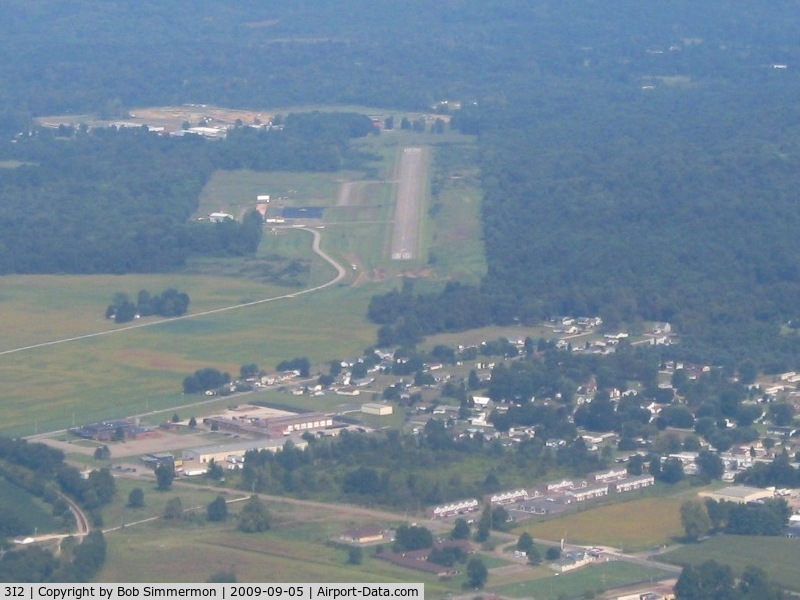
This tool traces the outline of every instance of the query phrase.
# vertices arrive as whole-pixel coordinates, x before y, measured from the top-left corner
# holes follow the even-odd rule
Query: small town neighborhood
[[[439,421],[452,439],[481,437],[488,443],[510,448],[537,438],[541,429],[533,424],[496,428],[497,415],[506,413],[521,400],[492,396],[491,381],[496,368],[510,368],[535,346],[530,339],[501,339],[453,348],[450,360],[425,360],[378,349],[367,355],[336,362],[330,369],[303,377],[299,370],[263,373],[232,381],[219,389],[206,390],[205,398],[224,396],[228,408],[152,424],[138,417],[76,426],[69,431],[74,438],[110,445],[114,473],[142,477],[152,469],[167,466],[183,479],[203,478],[215,464],[229,471],[241,470],[250,452],[281,452],[288,444],[301,451],[314,439],[334,437],[345,431],[357,435],[375,435],[387,428],[400,426],[407,435],[422,435],[431,420]],[[546,450],[556,453],[579,440],[586,452],[603,458],[609,466],[581,476],[531,482],[527,485],[419,508],[414,525],[430,525],[440,536],[460,520],[474,527],[484,511],[500,509],[511,526],[554,517],[636,497],[655,486],[661,473],[677,469],[681,477],[704,476],[704,458],[713,453],[721,470],[715,476],[723,485],[700,493],[700,498],[754,506],[773,498],[785,499],[792,511],[800,511],[800,489],[735,485],[736,476],[759,464],[769,465],[779,453],[788,453],[795,469],[798,445],[792,425],[776,425],[769,406],[778,403],[794,407],[800,375],[783,372],[747,385],[752,394],[742,404],[757,407],[750,422],[760,424],[761,436],[743,443],[729,443],[723,451],[699,439],[697,428],[653,427],[649,434],[632,439],[634,448],[625,446],[623,432],[577,429],[576,437],[541,439]],[[676,339],[668,323],[658,323],[636,337],[623,332],[600,333],[601,319],[564,317],[547,324],[555,337],[537,345],[576,355],[613,355],[622,343],[629,346],[672,344]],[[445,578],[454,577],[462,566],[428,561],[431,552],[472,554],[481,547],[475,542],[438,537],[431,548],[408,551],[389,551],[382,547],[393,544],[393,524],[372,521],[343,531],[334,543],[382,550],[376,557],[402,567]],[[656,424],[665,408],[682,404],[679,386],[711,374],[717,367],[667,360],[660,365],[657,388],[669,398],[640,402],[649,423]],[[620,557],[603,549],[572,544],[562,539],[558,556],[547,563],[557,575]],[[594,377],[575,388],[572,423],[579,411],[591,406],[600,390]],[[293,397],[339,399],[336,410],[289,410]],[[644,392],[635,381],[631,387],[602,390],[613,405]],[[274,390],[287,399],[279,405],[259,401],[259,393]],[[784,527],[785,537],[800,538],[800,513]],[[559,398],[529,398],[529,404],[558,405]],[[463,393],[460,402],[442,393],[458,384]],[[734,431],[742,423],[729,418],[718,425]],[[525,564],[526,552],[516,550],[507,558]],[[139,442],[152,450],[135,454]],[[485,351],[486,346],[503,348],[499,353]],[[120,442],[125,448],[125,456],[117,455]],[[187,439],[201,443],[185,446]],[[471,391],[462,385],[470,379]]]

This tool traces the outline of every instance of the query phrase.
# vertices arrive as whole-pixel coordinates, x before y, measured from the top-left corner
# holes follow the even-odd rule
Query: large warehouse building
[[[744,486],[730,486],[711,492],[702,492],[700,496],[718,501],[725,501],[743,504],[773,498],[774,494],[774,490]]]
[[[194,448],[186,449],[182,453],[184,461],[194,461],[198,464],[208,464],[211,460],[220,464],[242,458],[249,451],[260,451],[264,450],[275,452],[282,449],[287,440],[264,439],[245,441],[236,443],[212,445]],[[297,449],[304,449],[307,445],[306,440],[291,439]]]

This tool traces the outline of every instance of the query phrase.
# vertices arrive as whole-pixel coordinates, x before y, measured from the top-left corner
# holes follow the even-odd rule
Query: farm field
[[[488,585],[489,590],[501,596],[521,598],[535,598],[539,600],[557,600],[561,598],[571,598],[588,597],[587,593],[598,593],[609,589],[646,581],[656,581],[672,575],[666,571],[620,562],[608,562],[589,566],[570,572],[558,575],[548,570],[540,578],[497,586],[492,585],[491,576]]]
[[[519,533],[526,531],[535,538],[553,540],[565,539],[569,542],[578,544],[611,546],[629,551],[637,551],[668,543],[672,538],[681,536],[684,532],[680,522],[679,510],[683,499],[674,497],[647,497],[598,507],[537,523],[525,523],[514,530]]]
[[[271,530],[262,534],[244,534],[235,530],[235,517],[222,526],[205,523],[203,512],[178,524],[169,524],[162,519],[111,532],[106,535],[109,549],[105,566],[97,578],[97,582],[203,582],[214,572],[233,570],[240,582],[268,581],[275,582],[346,582],[350,581],[383,582],[424,581],[427,593],[434,597],[458,591],[462,579],[442,583],[429,576],[395,566],[374,558],[374,548],[365,548],[362,565],[346,565],[347,553],[345,548],[329,544],[328,540],[355,524],[349,518],[318,509],[290,507],[279,504],[269,504],[273,525]],[[167,496],[179,495],[186,502],[188,492],[182,489],[169,492]],[[240,505],[230,505],[231,514],[238,513]]]
[[[190,314],[288,294],[300,288],[285,285],[288,281],[304,288],[319,285],[334,276],[333,268],[312,252],[308,232],[267,227],[257,256],[250,259],[208,258],[190,261],[184,272],[158,275],[34,276],[6,276],[0,296],[0,330],[5,331],[0,347],[0,360],[5,376],[0,398],[0,432],[9,435],[26,435],[65,428],[79,423],[162,410],[187,403],[181,392],[181,380],[198,368],[213,367],[236,374],[241,364],[254,363],[268,370],[289,357],[308,356],[315,363],[355,355],[374,343],[376,327],[364,317],[371,296],[395,286],[399,275],[422,277],[420,289],[437,285],[433,282],[469,274],[476,280],[483,268],[481,243],[445,243],[430,257],[427,245],[478,229],[477,186],[451,190],[451,184],[462,186],[472,138],[449,132],[437,136],[396,130],[359,141],[360,148],[379,157],[362,173],[258,173],[249,171],[217,172],[202,194],[200,211],[226,209],[236,215],[260,193],[287,197],[286,205],[330,205],[330,214],[319,221],[323,249],[352,271],[343,283],[318,292],[200,317],[161,323],[118,333],[104,333],[144,322],[117,325],[104,318],[105,308],[116,291],[134,296],[141,288],[157,294],[170,286],[190,294]],[[399,150],[414,144],[430,146],[436,166],[430,169],[442,180],[439,212],[421,211],[422,251],[419,260],[391,262],[386,241],[394,208],[387,180]],[[460,219],[444,218],[458,213],[464,197],[470,198],[472,230]],[[6,351],[96,333],[103,335],[11,353]],[[352,189],[344,195],[342,185],[353,181]]]
[[[182,379],[197,369],[210,366],[236,375],[241,364],[255,363],[269,370],[288,357],[307,356],[314,362],[326,362],[332,358],[358,354],[375,340],[375,326],[365,320],[366,308],[375,286],[353,289],[336,286],[317,293],[188,320],[168,322],[158,325],[0,356],[5,376],[3,390],[0,394],[0,415],[3,433],[21,435],[64,428],[72,424],[169,408],[195,399],[181,396]],[[210,296],[227,296],[236,303],[270,295],[267,288],[249,287],[233,297],[223,284],[207,291]],[[77,311],[83,301],[86,318],[97,309],[96,303],[80,300],[81,286],[75,280],[76,300],[68,303]],[[42,292],[64,298],[73,287],[66,285]],[[82,331],[73,329],[68,335],[98,331],[88,328]],[[54,316],[44,312],[41,320],[48,320]],[[27,320],[36,321],[36,315],[26,315]],[[193,298],[202,294],[189,292]],[[226,299],[216,305],[225,306]]]
[[[123,292],[134,298],[139,290],[145,289],[153,293],[160,293],[171,286],[187,293],[191,298],[190,314],[252,300],[285,293],[285,288],[239,278],[210,275],[174,273],[147,275],[8,275],[3,277],[3,286],[0,292],[0,328],[3,332],[0,351],[62,338],[121,328],[134,323],[116,325],[103,316],[115,292]]]
[[[746,536],[733,536],[723,535],[713,537],[701,543],[686,545],[663,555],[658,559],[678,565],[699,564],[707,560],[714,560],[719,563],[729,565],[738,574],[751,565],[760,567],[767,573],[771,581],[796,592],[800,591],[800,572],[797,568],[800,558],[800,545],[797,540],[780,537]]]

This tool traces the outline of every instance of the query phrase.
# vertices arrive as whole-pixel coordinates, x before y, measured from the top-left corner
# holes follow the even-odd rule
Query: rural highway
[[[151,327],[183,320],[193,319],[284,299],[292,298],[318,291],[336,284],[343,280],[348,271],[320,248],[321,235],[318,230],[304,227],[285,226],[284,229],[300,230],[309,232],[313,235],[312,250],[335,269],[337,273],[335,277],[321,285],[294,292],[281,295],[204,311],[171,318],[154,320],[143,323],[138,323],[118,328],[56,340],[0,351],[0,356],[81,340],[107,335],[116,334],[146,327]]]

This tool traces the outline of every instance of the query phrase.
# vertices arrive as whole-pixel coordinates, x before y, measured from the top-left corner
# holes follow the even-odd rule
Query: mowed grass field
[[[454,346],[458,344],[469,345],[477,345],[486,340],[495,340],[501,338],[515,341],[529,337],[536,342],[539,338],[552,339],[554,335],[552,328],[542,327],[512,326],[492,326],[474,329],[461,333],[444,333],[427,337],[422,346],[431,350],[435,345],[440,344]]]
[[[637,551],[668,543],[674,538],[683,535],[679,512],[681,503],[686,499],[675,497],[647,497],[598,507],[537,523],[526,523],[516,528],[515,533],[526,531],[536,538],[551,540],[559,540],[563,538],[568,542],[580,544],[610,546],[630,551]]]
[[[655,581],[671,576],[669,572],[654,568],[620,562],[608,562],[589,566],[570,572],[557,575],[548,569],[540,578],[497,586],[492,585],[490,576],[489,588],[492,592],[502,596],[518,598],[534,598],[538,600],[558,600],[562,598],[574,598],[591,597],[595,594],[607,590],[646,581]]]
[[[238,219],[247,210],[255,208],[257,195],[269,195],[271,199],[270,208],[278,206],[329,206],[336,200],[341,182],[360,179],[362,175],[356,172],[343,171],[330,173],[286,172],[263,172],[247,170],[216,171],[201,193],[196,216],[205,218],[210,212],[220,211],[229,213]]]
[[[106,533],[108,553],[105,565],[96,582],[204,582],[214,572],[233,570],[240,582],[392,582],[421,581],[426,584],[426,592],[434,597],[457,591],[463,578],[442,583],[420,572],[404,569],[374,558],[374,547],[364,548],[362,565],[347,565],[347,549],[329,542],[349,527],[372,523],[368,520],[354,522],[350,517],[317,508],[295,507],[284,504],[268,503],[272,517],[272,530],[258,534],[244,534],[236,530],[236,518],[242,503],[229,505],[230,520],[222,525],[206,522],[204,509],[178,525],[161,519]],[[180,496],[185,507],[190,494],[185,488],[167,493],[165,497]]]
[[[0,343],[0,351],[70,337],[114,329],[121,329],[134,323],[116,325],[104,317],[105,310],[116,292],[124,292],[134,299],[139,290],[144,289],[152,293],[160,293],[171,286],[190,295],[190,314],[286,293],[288,289],[239,278],[191,273],[172,273],[151,275],[7,275],[0,280],[0,329],[3,333]],[[310,246],[310,236],[303,232],[295,232],[307,237],[306,244]],[[328,267],[329,278],[334,275],[332,268]]]
[[[210,366],[236,375],[241,364],[255,363],[270,371],[283,359],[306,355],[315,363],[355,355],[374,342],[376,327],[365,319],[367,304],[379,286],[352,288],[337,286],[315,293],[206,316],[120,332],[0,356],[4,379],[0,395],[0,431],[6,434],[22,435],[62,428],[77,423],[141,413],[204,399],[181,396],[182,379],[197,369]],[[63,310],[26,312],[22,306],[16,307],[15,338],[8,348],[115,328],[102,318],[109,289],[125,287],[121,277],[113,288],[106,282],[97,302],[86,298],[88,278],[49,279],[50,286],[37,285],[43,298],[58,296],[64,303]],[[203,287],[176,285],[191,294],[193,312],[202,307],[218,307],[287,293],[290,289],[260,286],[223,278],[216,280],[202,279]],[[46,330],[38,331],[44,322],[54,322],[52,337],[46,337]],[[69,305],[77,316],[68,328],[61,321],[69,319]],[[25,339],[28,323],[38,334]]]
[[[767,573],[771,581],[796,592],[800,592],[800,571],[797,567],[800,562],[800,543],[796,540],[782,537],[738,536],[721,535],[713,537],[701,543],[686,545],[660,556],[660,560],[680,565],[692,564],[696,565],[709,560],[714,560],[719,563],[729,565],[738,576],[749,565],[760,567]]]
[[[309,273],[301,275],[306,287],[316,286],[334,277],[333,268],[311,252],[311,236],[306,232],[265,228],[264,238],[255,259],[194,259],[182,273],[150,275],[46,276],[11,276],[0,279],[0,365],[4,374],[0,395],[0,434],[28,435],[98,420],[169,409],[197,399],[181,396],[182,379],[198,368],[213,367],[237,375],[240,365],[254,363],[269,371],[284,359],[305,355],[317,364],[357,355],[375,342],[377,327],[365,318],[371,296],[397,286],[401,275],[424,276],[427,283],[464,275],[476,280],[482,270],[482,247],[477,237],[477,187],[464,192],[465,179],[454,175],[465,170],[463,146],[475,143],[469,138],[451,132],[441,136],[397,131],[362,140],[363,149],[380,157],[362,173],[257,173],[248,171],[218,172],[202,194],[200,212],[224,209],[234,214],[255,203],[255,195],[285,196],[289,205],[330,205],[331,217],[321,221],[322,248],[351,271],[344,283],[316,292],[215,314],[132,329],[146,321],[117,325],[104,318],[105,308],[117,291],[134,296],[142,288],[156,294],[171,286],[190,294],[190,314],[290,294],[300,288],[271,283],[262,263],[276,256],[309,265]],[[386,237],[393,215],[389,182],[397,152],[405,146],[431,144],[437,172],[444,182],[442,207],[432,219],[425,209],[422,226],[427,244],[441,243],[429,265],[427,246],[420,261],[390,261],[386,254]],[[346,206],[336,207],[341,185],[348,180],[358,184]],[[14,349],[98,333],[102,335],[10,353]]]
[[[444,584],[418,572],[400,568],[374,558],[367,549],[362,565],[346,565],[347,550],[327,546],[324,541],[307,539],[303,536],[283,536],[270,532],[248,535],[224,528],[190,524],[182,526],[165,527],[160,521],[156,532],[153,527],[133,528],[106,536],[109,550],[105,567],[97,578],[96,582],[204,582],[215,572],[233,570],[240,582],[309,582],[313,583],[358,581],[366,583],[420,581],[425,583],[427,593],[437,598],[460,589],[455,583]]]

